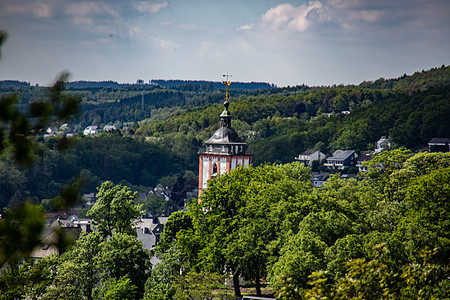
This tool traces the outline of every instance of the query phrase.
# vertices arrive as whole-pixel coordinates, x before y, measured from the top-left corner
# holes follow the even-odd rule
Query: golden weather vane
[[[229,81],[229,77],[232,77],[232,75],[230,75],[229,76],[228,71],[226,75],[225,74],[222,76],[226,78],[225,82],[224,80],[223,83],[226,87],[226,100],[225,100],[227,103],[228,99],[228,86],[232,85],[231,84],[231,81]]]

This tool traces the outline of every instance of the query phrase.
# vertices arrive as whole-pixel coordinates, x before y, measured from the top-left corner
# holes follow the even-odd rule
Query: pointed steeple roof
[[[245,144],[245,142],[240,138],[231,125],[231,118],[232,120],[231,114],[228,109],[230,103],[226,100],[224,103],[225,110],[220,114],[221,122],[221,127],[214,133],[212,137],[205,141],[206,144],[221,144],[225,145],[234,144]]]

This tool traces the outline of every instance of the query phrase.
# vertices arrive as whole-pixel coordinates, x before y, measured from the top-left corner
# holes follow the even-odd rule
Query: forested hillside
[[[141,206],[132,204],[137,196],[129,188],[105,182],[99,187],[98,200],[88,213],[98,224],[98,231],[84,234],[64,254],[49,256],[37,262],[29,262],[19,269],[9,268],[0,277],[0,293],[8,299],[28,298],[51,299],[228,299],[243,295],[238,283],[241,276],[246,282],[246,292],[287,300],[312,299],[448,299],[450,292],[449,274],[450,230],[448,219],[450,212],[450,153],[420,153],[413,156],[409,150],[382,151],[368,166],[368,171],[357,179],[343,179],[333,175],[322,189],[312,187],[307,167],[297,163],[240,168],[211,181],[200,202],[194,201],[187,211],[178,211],[170,216],[156,250],[162,261],[152,267],[149,254],[133,236],[132,219],[139,215]],[[224,284],[226,278],[232,278],[234,286]]]
[[[299,86],[290,88],[272,89],[249,95],[232,96],[230,110],[233,116],[233,126],[240,135],[245,138],[254,154],[254,161],[256,165],[266,162],[289,162],[300,152],[310,149],[319,149],[328,154],[339,148],[353,149],[359,152],[372,149],[381,135],[389,135],[397,147],[406,147],[412,149],[424,146],[434,137],[445,137],[450,131],[450,121],[447,117],[450,113],[450,86],[444,84],[449,80],[449,66],[429,71],[434,77],[427,72],[413,75],[414,81],[408,76],[394,81],[399,84],[405,88],[382,88],[368,87],[367,82],[357,86],[313,87]],[[174,115],[164,120],[150,119],[144,121],[137,132],[146,136],[161,136],[167,145],[176,145],[186,139],[196,146],[198,141],[204,141],[219,127],[218,116],[221,110],[220,104],[203,107],[180,110]],[[422,82],[422,89],[412,92],[416,82]],[[342,114],[346,110],[351,114]]]
[[[198,150],[219,126],[219,116],[224,98],[224,89],[208,91],[201,88],[192,90],[180,90],[147,85],[132,85],[127,87],[111,88],[70,88],[64,93],[81,98],[81,113],[68,122],[73,129],[83,130],[85,126],[115,124],[119,131],[86,138],[80,132],[66,142],[72,145],[67,151],[60,151],[57,137],[38,138],[40,149],[36,153],[38,163],[30,169],[19,168],[5,155],[0,163],[2,180],[1,208],[28,195],[38,201],[54,196],[59,189],[70,182],[72,177],[81,173],[90,180],[83,192],[95,191],[95,186],[107,179],[143,190],[156,186],[162,178],[171,177],[170,181],[182,185],[186,172],[198,174]],[[354,149],[359,153],[373,149],[375,142],[383,135],[389,135],[395,147],[405,147],[412,150],[427,146],[428,141],[435,137],[448,137],[450,130],[450,104],[449,67],[442,67],[400,78],[361,83],[357,86],[309,87],[303,85],[294,87],[251,90],[230,89],[230,111],[233,116],[233,128],[248,142],[255,166],[265,163],[287,163],[304,150],[319,149],[330,155],[335,149]],[[20,86],[0,89],[2,95],[17,94],[18,106],[22,110],[39,99],[48,99],[49,88]],[[129,126],[129,130],[119,130],[125,125]],[[62,122],[54,124],[60,126]]]
[[[295,163],[280,165],[266,165],[255,168],[240,169],[221,176],[210,183],[200,202],[192,205],[187,212],[177,212],[170,217],[158,248],[166,259],[152,274],[147,295],[161,295],[172,292],[179,293],[176,283],[185,281],[193,273],[207,272],[232,275],[236,287],[239,275],[254,283],[258,296],[263,292],[262,279],[269,280],[271,289],[279,299],[447,299],[450,294],[449,270],[450,244],[448,215],[450,211],[449,203],[450,153],[422,153],[412,156],[409,150],[384,151],[369,163],[367,172],[358,179],[344,180],[335,175],[320,190],[311,186],[307,167]],[[162,283],[151,279],[162,271],[183,268],[183,275],[175,274]],[[240,288],[234,288],[235,297],[241,295]]]

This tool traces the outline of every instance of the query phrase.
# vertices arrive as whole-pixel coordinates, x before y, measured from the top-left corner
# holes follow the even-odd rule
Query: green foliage
[[[36,299],[44,294],[47,288],[52,282],[56,270],[57,262],[56,256],[49,256],[38,262],[29,261],[25,261],[21,268],[10,267],[2,270],[2,274],[0,277],[0,299],[18,299],[26,296],[32,299]]]
[[[72,120],[70,125],[79,131],[96,120],[101,124],[120,122],[130,124],[135,123],[131,133],[106,133],[94,138],[77,135],[69,140],[69,151],[59,153],[52,151],[61,148],[54,138],[40,138],[37,149],[39,156],[33,156],[37,163],[29,171],[13,168],[26,178],[25,187],[15,185],[12,176],[4,182],[12,192],[2,194],[4,206],[22,196],[15,192],[20,188],[21,194],[44,199],[51,198],[76,175],[83,170],[89,171],[83,192],[92,192],[100,182],[107,180],[131,186],[156,186],[163,177],[179,177],[187,169],[197,174],[198,160],[197,153],[202,144],[219,126],[218,116],[222,108],[218,103],[223,101],[223,93],[217,90],[211,93],[173,90],[151,86],[130,86],[117,88],[70,90],[71,95],[77,95],[83,100],[84,110],[80,119]],[[354,149],[358,152],[370,150],[381,135],[389,135],[395,147],[406,147],[410,149],[426,145],[431,138],[445,136],[450,130],[450,123],[447,117],[450,113],[448,78],[449,66],[398,79],[398,83],[410,78],[427,78],[424,89],[412,91],[408,85],[403,89],[391,89],[395,85],[386,81],[356,86],[308,87],[304,86],[237,93],[231,96],[234,129],[247,140],[250,149],[254,154],[253,165],[258,165],[266,163],[287,163],[304,150],[320,148],[326,155],[338,148]],[[14,90],[19,98],[16,103],[21,111],[25,111],[28,104],[44,100],[51,102],[46,88],[29,87]],[[182,207],[182,196],[169,205],[168,211]],[[5,97],[10,97],[12,89],[6,89],[0,91]],[[142,93],[144,93],[145,109],[141,109]],[[349,115],[340,114],[341,110],[352,111]],[[323,113],[335,113],[329,117]],[[61,147],[67,140],[61,139]]]
[[[136,287],[131,283],[130,279],[125,277],[126,278],[121,278],[117,280],[115,280],[110,284],[103,297],[103,299],[108,300],[118,300],[127,299],[131,300],[136,299]]]
[[[121,234],[126,233],[134,235],[135,232],[132,226],[134,220],[140,216],[141,217],[142,205],[134,205],[134,202],[137,197],[138,192],[132,192],[127,186],[115,185],[109,181],[105,181],[98,189],[97,200],[88,212],[87,215],[93,219],[100,232],[105,236],[112,236],[113,232]]]
[[[78,240],[76,245],[58,259],[57,264],[44,264],[45,271],[33,268],[12,271],[0,280],[0,289],[7,282],[11,288],[5,290],[12,295],[40,295],[44,298],[99,298],[128,297],[165,300],[213,297],[229,297],[221,287],[223,275],[231,276],[235,284],[234,294],[239,296],[238,278],[242,276],[248,281],[254,281],[257,294],[262,294],[261,280],[268,280],[280,299],[448,299],[449,208],[448,185],[450,181],[449,154],[423,153],[412,156],[406,151],[394,149],[377,157],[368,176],[345,180],[333,175],[321,189],[311,187],[308,168],[296,163],[281,165],[264,165],[254,168],[240,168],[210,181],[199,202],[192,203],[187,211],[173,214],[167,223],[158,248],[158,257],[162,259],[150,275],[148,254],[133,237],[113,231],[112,237],[105,241],[100,233],[85,235]],[[110,184],[101,197],[112,199],[116,186]],[[36,269],[33,285],[22,285],[33,273]]]
[[[379,256],[367,262],[364,258],[351,260],[346,265],[346,275],[334,283],[328,279],[326,272],[314,272],[309,277],[311,281],[307,283],[312,287],[304,290],[295,290],[289,289],[289,282],[285,280],[285,288],[280,290],[278,296],[282,299],[447,299],[448,295],[442,283],[448,279],[440,281],[445,273],[448,272],[448,267],[443,267],[429,262],[430,257],[433,255],[432,251],[421,251],[421,262],[416,264],[407,264],[396,270],[385,261],[388,255],[383,245],[378,245],[375,249]]]
[[[183,211],[179,211],[171,214],[168,220],[164,226],[164,230],[161,236],[161,240],[159,242],[157,246],[157,250],[161,252],[165,252],[169,250],[177,238],[178,233],[184,230],[188,230],[193,228],[192,220],[192,216],[187,213]]]
[[[154,217],[162,216],[167,210],[168,209],[167,205],[167,201],[161,196],[157,194],[152,193],[144,200],[138,200],[137,199],[136,204],[142,204],[142,209],[146,211],[147,214],[151,214]]]
[[[50,90],[50,94],[48,98],[30,103],[28,108],[29,112],[23,113],[17,109],[17,104],[19,100],[18,96],[13,94],[4,95],[0,97],[0,119],[1,123],[0,130],[0,154],[7,148],[11,148],[14,154],[15,161],[21,164],[30,165],[34,160],[34,152],[37,151],[37,145],[32,138],[39,132],[44,130],[50,124],[56,121],[67,120],[74,114],[78,112],[79,104],[78,98],[63,93],[64,89],[64,84],[68,77],[68,73],[62,73],[58,78]]]
[[[142,249],[142,244],[136,241],[134,237],[117,233],[106,241],[99,232],[82,234],[73,247],[58,258],[53,266],[47,267],[46,271],[50,274],[42,277],[38,280],[34,280],[34,284],[26,287],[26,294],[47,299],[133,299],[142,298],[144,291],[144,284],[148,277],[150,265],[148,253]],[[28,269],[26,274],[33,274],[39,270],[40,263]]]
[[[210,181],[207,189],[202,195],[200,203],[193,203],[187,212],[178,213],[171,218],[168,232],[163,234],[161,251],[175,251],[188,270],[199,272],[217,272],[229,274],[235,279],[240,275],[258,284],[258,279],[265,278],[283,299],[407,299],[416,294],[424,298],[442,298],[448,290],[445,283],[448,272],[448,193],[448,154],[423,153],[412,156],[408,150],[394,150],[381,153],[371,163],[368,174],[360,178],[344,180],[333,175],[321,189],[312,188],[306,168],[297,164],[279,165],[263,165],[255,168],[239,169]],[[426,248],[433,249],[433,254],[424,260],[423,254]],[[235,289],[235,296],[241,292]]]
[[[158,255],[162,260],[161,262],[155,265],[150,276],[145,284],[145,290],[144,299],[161,300],[167,300],[172,299],[176,292],[176,289],[172,283],[179,277],[182,270],[186,270],[186,264],[183,259],[181,252],[175,249],[171,249],[163,253],[158,253]]]
[[[260,280],[266,273],[265,265],[269,259],[270,253],[267,246],[281,224],[277,224],[277,219],[269,208],[271,204],[282,200],[284,195],[294,197],[297,192],[304,191],[310,188],[308,170],[302,165],[294,163],[289,165],[267,166],[262,166],[258,168],[240,168],[228,174],[224,174],[217,179],[209,183],[207,191],[203,194],[199,204],[194,203],[187,214],[181,213],[169,219],[169,231],[163,234],[164,249],[168,249],[167,244],[172,243],[184,256],[191,267],[197,272],[205,271],[210,272],[230,272],[235,281],[240,274],[249,279],[254,279],[260,294]],[[235,294],[239,295],[239,288],[235,284]]]
[[[50,299],[55,297],[61,297],[65,299],[74,298],[72,299],[82,298],[91,299],[93,290],[97,283],[96,277],[99,273],[99,266],[97,263],[97,258],[102,249],[101,246],[103,239],[99,233],[91,233],[89,234],[82,234],[71,249],[59,258],[59,262],[56,274],[53,280],[54,285],[48,286],[45,297]]]
[[[10,163],[2,161],[0,161],[0,191],[1,189],[0,198],[0,208],[6,207],[10,204],[16,203],[24,197],[23,192],[21,192],[25,190],[26,178],[23,172],[21,172]]]
[[[104,276],[118,280],[126,275],[136,287],[138,294],[142,296],[144,291],[144,286],[148,276],[150,267],[149,254],[142,248],[142,244],[140,241],[136,241],[134,237],[126,234],[116,233],[110,238],[102,243],[101,247],[102,249],[101,256],[98,257],[98,262],[100,267],[103,271],[103,276]]]
[[[11,210],[6,210],[0,220],[0,266],[3,266],[7,262],[12,266],[17,265],[21,257],[26,256],[40,241],[40,234],[43,228],[44,222],[44,212],[41,206],[35,205],[28,202],[22,202]]]
[[[224,281],[224,277],[217,274],[212,274],[203,272],[199,273],[190,272],[179,277],[174,284],[176,291],[173,299],[178,300],[193,300],[212,299],[210,298],[221,296],[216,294],[215,290],[222,286]]]

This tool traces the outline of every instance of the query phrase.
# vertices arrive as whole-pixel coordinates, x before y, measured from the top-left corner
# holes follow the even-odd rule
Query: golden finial
[[[229,76],[228,71],[226,75],[224,73],[223,77],[227,77],[226,78],[225,82],[224,80],[223,83],[226,87],[226,98],[225,102],[229,101],[228,100],[228,86],[232,85],[231,84],[231,81],[229,81],[229,77],[233,76],[231,75],[230,74]]]

